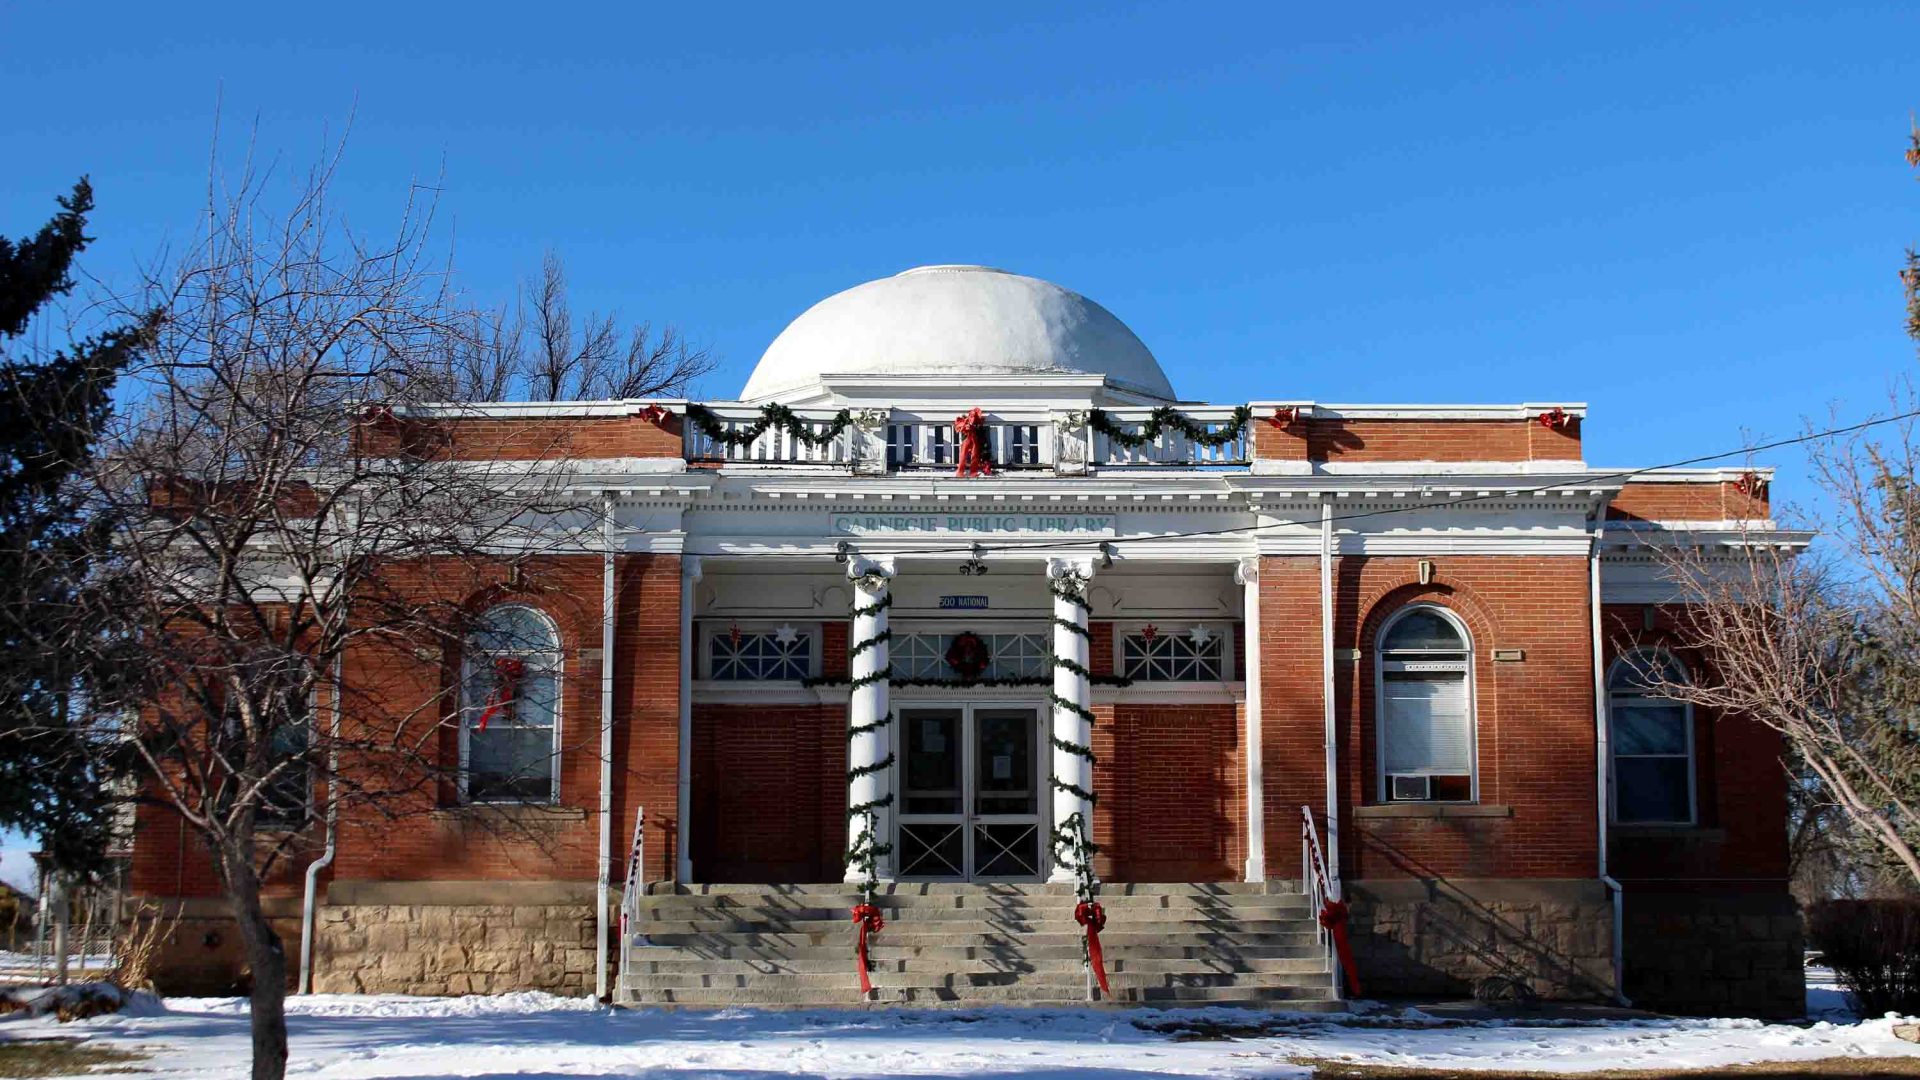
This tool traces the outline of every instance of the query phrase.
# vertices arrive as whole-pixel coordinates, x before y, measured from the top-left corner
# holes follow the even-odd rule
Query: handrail
[[[1339,888],[1324,858],[1317,827],[1311,807],[1302,805],[1302,888],[1308,899],[1315,922],[1317,940],[1326,951],[1332,982],[1337,989],[1344,980],[1353,997],[1361,996],[1362,987],[1352,962],[1347,929],[1348,906],[1339,894]]]
[[[635,823],[623,888],[620,919],[620,937],[623,957],[627,948],[633,943],[629,936],[631,927],[638,922],[640,896],[644,895],[645,885],[642,880],[644,873],[644,806],[637,808]]]

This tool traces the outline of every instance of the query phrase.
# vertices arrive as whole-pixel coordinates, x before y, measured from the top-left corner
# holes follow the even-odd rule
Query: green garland
[[[1091,607],[1085,597],[1086,579],[1077,571],[1070,570],[1058,577],[1048,576],[1049,591],[1057,599],[1064,600],[1090,615]],[[1054,708],[1077,715],[1091,728],[1097,720],[1091,710],[1050,690],[1049,697]],[[1091,805],[1098,801],[1096,794],[1063,780],[1050,767],[1048,781],[1053,790],[1070,794]],[[1091,765],[1098,761],[1090,745],[1082,745],[1050,734],[1050,742],[1057,749],[1083,759]],[[1095,677],[1087,667],[1064,656],[1050,653],[1049,659],[1054,668],[1068,671],[1092,683]],[[1056,625],[1068,627],[1084,636],[1091,637],[1077,620],[1064,619],[1056,615],[1053,620]]]
[[[1136,449],[1158,439],[1166,428],[1179,431],[1190,443],[1216,449],[1238,439],[1252,415],[1252,407],[1244,405],[1234,408],[1229,425],[1217,431],[1209,431],[1168,404],[1154,409],[1135,431],[1129,432],[1120,428],[1103,409],[1091,409],[1089,424],[1093,430],[1105,435],[1111,441],[1129,449]]]
[[[869,902],[877,886],[877,861],[880,856],[891,853],[893,845],[881,843],[875,832],[871,806],[850,813],[849,817],[864,816],[865,820],[862,829],[846,852],[846,862],[863,873],[863,891]]]
[[[918,688],[1023,688],[1052,686],[1053,680],[1048,676],[986,676],[970,679],[955,677],[894,677],[890,667],[856,679],[845,676],[811,676],[800,680],[800,685],[805,688],[845,686],[853,690],[885,679],[895,687]],[[1122,676],[1094,674],[1088,680],[1095,685],[1123,688],[1133,685],[1133,680]]]
[[[691,404],[687,406],[687,416],[708,439],[734,449],[751,444],[770,428],[777,427],[799,442],[816,448],[838,440],[853,420],[849,409],[841,409],[827,424],[827,430],[817,433],[788,407],[779,403],[768,403],[760,409],[760,418],[744,428],[729,432],[713,412],[703,405]]]

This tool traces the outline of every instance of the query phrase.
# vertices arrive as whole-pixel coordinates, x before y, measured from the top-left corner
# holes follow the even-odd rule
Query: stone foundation
[[[320,992],[456,995],[538,989],[564,995],[591,994],[595,987],[595,924],[592,904],[503,905],[369,905],[331,906],[321,909],[317,932],[314,990]]]
[[[1719,891],[1643,892],[1628,884],[1624,898],[1626,993],[1637,1007],[1690,1015],[1747,1016],[1774,1019],[1797,1018],[1805,1014],[1803,931],[1796,902],[1785,892],[1760,893]]]
[[[1523,982],[1542,998],[1558,1000],[1602,1000],[1612,997],[1612,908],[1605,889],[1595,880],[1537,880],[1424,881],[1362,880],[1346,884],[1355,964],[1368,996],[1470,997],[1481,981],[1495,975]]]

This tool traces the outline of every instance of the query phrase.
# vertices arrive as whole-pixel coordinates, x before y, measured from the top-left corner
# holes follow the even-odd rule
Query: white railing
[[[732,464],[803,465],[846,465],[852,462],[852,442],[856,430],[850,425],[836,438],[818,445],[796,437],[782,425],[772,424],[749,442],[737,445],[709,436],[700,425],[690,421],[685,428],[685,457],[691,461],[714,461]],[[706,412],[726,434],[743,435],[763,420],[760,408],[742,405],[706,406]],[[829,432],[840,410],[793,410],[804,429],[818,436]]]
[[[1210,446],[1193,440],[1177,429],[1166,427],[1152,441],[1137,447],[1130,447],[1104,433],[1094,432],[1092,461],[1095,466],[1222,466],[1245,465],[1251,458],[1251,421],[1235,426],[1234,406],[1191,406],[1178,409],[1181,415],[1210,434],[1218,434],[1234,428],[1231,438],[1218,446]],[[1107,419],[1124,432],[1136,432],[1151,420],[1152,407],[1104,409]]]
[[[637,809],[622,893],[619,934],[623,958],[626,947],[632,946],[631,928],[639,922],[640,902],[645,893],[644,870],[644,806]]]
[[[1317,826],[1311,808],[1302,805],[1302,889],[1308,900],[1310,913],[1315,923],[1317,941],[1325,949],[1330,970],[1334,972],[1336,987],[1338,983],[1337,957],[1331,933],[1320,917],[1328,901],[1336,898],[1332,891],[1332,882],[1323,854]]]
[[[740,404],[692,405],[701,422],[690,416],[685,428],[685,457],[689,462],[751,466],[846,469],[869,473],[954,471],[959,455],[954,413],[939,410],[887,408],[851,410],[840,434],[817,444],[798,437],[783,423],[771,423],[750,440],[730,442],[725,435],[742,436],[767,420],[762,408]],[[1242,468],[1251,460],[1251,421],[1240,425],[1233,406],[1177,406],[1178,417],[1209,435],[1224,436],[1216,446],[1193,439],[1177,425],[1165,424],[1153,439],[1134,447],[1089,425],[1090,410],[1034,408],[983,410],[989,453],[995,473],[1038,471],[1077,474],[1102,468]],[[818,438],[832,431],[841,410],[797,407],[784,415]],[[1103,410],[1107,421],[1122,433],[1136,433],[1153,420],[1153,407],[1128,407]],[[708,425],[718,428],[719,438],[708,432]]]

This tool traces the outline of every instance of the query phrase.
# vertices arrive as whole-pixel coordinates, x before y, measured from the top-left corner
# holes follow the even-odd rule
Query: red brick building
[[[1655,1009],[1796,1016],[1802,1009],[1797,920],[1786,890],[1785,783],[1774,734],[1741,718],[1707,716],[1643,691],[1646,667],[1702,663],[1671,648],[1674,591],[1656,549],[1754,538],[1799,544],[1770,523],[1764,469],[1625,470],[1585,463],[1581,405],[1331,405],[1272,397],[1212,406],[1179,401],[1151,352],[1108,311],[1059,286],[977,267],[928,267],[860,286],[815,305],[774,341],[738,400],[460,406],[443,413],[467,456],[523,461],[561,452],[583,462],[612,513],[605,552],[542,559],[543,590],[523,596],[503,577],[476,594],[502,635],[444,663],[348,662],[342,677],[404,710],[457,686],[436,738],[458,775],[422,818],[343,818],[309,909],[300,894],[310,854],[275,883],[290,940],[310,915],[316,987],[447,992],[605,986],[667,908],[628,905],[638,924],[604,950],[595,897],[621,894],[628,835],[644,813],[641,883],[664,896],[760,898],[861,882],[848,854],[870,826],[887,895],[1040,897],[1072,891],[1074,822],[1089,821],[1102,893],[1168,909],[1205,896],[1283,896],[1314,884],[1304,830],[1328,852],[1327,889],[1351,904],[1355,968],[1370,995],[1467,993],[1495,976],[1553,997],[1626,998]],[[132,884],[209,919],[175,961],[180,979],[226,970],[207,863],[161,811],[141,819]],[[487,723],[503,656],[521,664],[506,712]],[[646,977],[722,986],[670,958],[646,960]],[[878,940],[911,940],[918,908],[902,906]],[[996,982],[948,976],[947,987],[1018,985],[1023,967]],[[1227,911],[1209,929],[1255,932]]]

